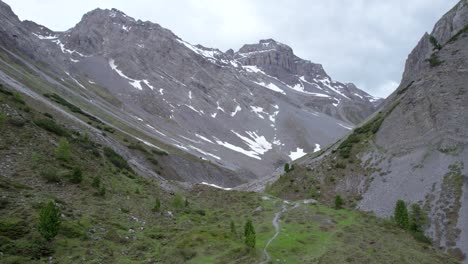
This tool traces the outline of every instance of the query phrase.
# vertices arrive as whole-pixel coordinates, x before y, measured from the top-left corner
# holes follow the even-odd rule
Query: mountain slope
[[[128,162],[109,148],[109,144],[118,151],[121,147],[113,138],[114,134],[105,137],[99,132],[86,130],[83,124],[35,98],[16,93],[7,86],[0,87],[0,263],[6,263],[192,263],[258,263],[264,260],[262,249],[275,232],[271,221],[278,210],[287,207],[280,222],[281,231],[268,248],[273,258],[289,263],[303,262],[308,263],[456,263],[451,257],[414,240],[411,236],[386,221],[369,214],[345,209],[335,210],[310,200],[289,204],[275,197],[254,193],[221,190],[201,185],[186,189],[174,183],[168,191],[153,177],[142,177],[131,157]],[[60,223],[56,237],[47,242],[38,231],[39,211],[51,201],[60,212]],[[242,228],[247,219],[252,219],[256,232],[256,249],[248,249],[244,244]],[[167,161],[161,159],[161,153],[153,153],[147,146],[139,146],[149,152],[164,168]],[[68,141],[68,147],[63,149],[63,140]],[[231,229],[231,220],[235,228]]]
[[[460,259],[465,259],[468,252],[468,226],[467,220],[468,196],[467,164],[468,158],[468,93],[466,84],[468,80],[468,31],[468,2],[464,0],[459,3],[436,24],[431,34],[425,34],[408,58],[400,87],[384,102],[381,110],[346,138],[329,149],[322,155],[317,157],[307,157],[299,162],[298,169],[283,177],[273,186],[272,191],[279,193],[286,197],[300,197],[319,192],[324,200],[331,201],[336,193],[347,197],[348,203],[364,210],[372,211],[381,216],[391,216],[397,199],[403,199],[409,204],[419,203],[429,216],[430,224],[426,229],[426,234],[432,238],[435,246],[443,248]],[[288,182],[292,182],[291,189],[287,187]]]
[[[136,20],[115,9],[109,10],[96,9],[86,14],[76,26],[65,32],[55,32],[29,21],[20,22],[7,5],[1,3],[2,23],[0,30],[5,49],[37,66],[47,77],[41,76],[53,85],[40,93],[56,93],[86,110],[108,123],[131,128],[144,137],[137,136],[148,143],[162,142],[238,173],[238,178],[224,179],[216,177],[181,175],[180,180],[191,182],[207,181],[222,186],[231,187],[268,175],[284,163],[334,142],[376,109],[376,99],[352,85],[333,81],[319,65],[301,59],[294,55],[291,48],[273,40],[263,40],[258,44],[246,45],[237,52],[231,50],[226,52],[187,43],[168,30],[154,23]],[[130,134],[137,133],[123,129]]]

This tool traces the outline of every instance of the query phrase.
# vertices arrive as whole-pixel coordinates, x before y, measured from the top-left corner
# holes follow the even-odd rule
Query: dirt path
[[[281,210],[275,213],[275,215],[272,221],[272,223],[275,229],[275,233],[268,241],[265,246],[263,250],[266,259],[259,264],[264,264],[268,263],[271,259],[271,257],[268,252],[267,249],[268,247],[271,243],[278,235],[280,231],[279,218],[280,220],[281,215],[287,211],[287,210],[296,208],[300,205],[297,201],[291,208],[288,208],[288,205],[291,205],[286,201],[284,201]]]

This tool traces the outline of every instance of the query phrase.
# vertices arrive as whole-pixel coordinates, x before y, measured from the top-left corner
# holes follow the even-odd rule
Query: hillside
[[[201,185],[186,189],[175,183],[171,183],[172,191],[166,191],[155,178],[143,178],[119,155],[109,148],[109,144],[120,144],[111,140],[98,143],[91,139],[107,139],[100,132],[87,134],[80,123],[36,100],[13,91],[3,85],[0,90],[0,193],[0,262],[5,263],[247,263],[261,262],[265,258],[262,249],[275,232],[271,222],[277,212],[284,210],[279,218],[280,232],[267,249],[272,259],[279,263],[396,263],[455,263],[453,259],[414,239],[391,222],[377,218],[373,215],[345,209],[332,209],[311,200],[289,203],[277,198],[256,193],[221,190]],[[50,241],[45,241],[37,231],[39,212],[51,200],[59,210],[61,222],[57,236]],[[243,225],[247,219],[252,219],[256,230],[257,245],[255,250],[248,250],[242,242]],[[142,149],[163,167],[162,153],[141,145]],[[235,230],[231,231],[230,222],[234,222]],[[68,141],[68,147],[64,147],[64,141]]]
[[[408,58],[400,87],[383,102],[383,108],[343,139],[317,155],[306,156],[295,165],[295,170],[285,175],[271,187],[270,191],[287,199],[302,199],[311,195],[319,195],[323,201],[331,202],[336,193],[344,196],[348,205],[362,210],[375,212],[379,216],[388,217],[392,214],[397,200],[402,199],[409,204],[419,204],[429,216],[430,222],[425,231],[426,235],[432,238],[434,246],[442,248],[461,260],[466,258],[468,250],[467,210],[468,206],[467,162],[468,124],[467,60],[468,56],[468,1],[461,1],[436,24],[431,34],[425,34]]]

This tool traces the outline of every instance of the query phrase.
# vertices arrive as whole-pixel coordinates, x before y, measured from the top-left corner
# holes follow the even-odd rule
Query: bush
[[[132,171],[131,167],[129,165],[125,159],[114,151],[114,150],[108,147],[104,147],[104,154],[113,165],[120,169],[125,169],[129,171]]]
[[[73,183],[77,184],[82,182],[83,177],[82,175],[82,171],[79,167],[74,167],[70,176],[70,182]]]
[[[335,209],[341,209],[344,202],[341,196],[340,195],[336,195],[335,198]]]
[[[174,208],[181,208],[185,206],[185,202],[183,198],[180,194],[176,194],[173,198],[172,200],[172,204]]]
[[[13,92],[13,100],[16,102],[24,105],[25,103],[25,102],[22,97],[22,95],[18,92]]]
[[[47,168],[41,172],[41,176],[45,179],[47,183],[59,183],[61,180],[61,178],[56,169],[52,168]]]
[[[426,60],[429,62],[429,63],[431,67],[435,67],[440,65],[444,62],[442,61],[441,61],[437,55],[438,54],[433,53],[429,59]]]
[[[69,143],[67,139],[65,138],[61,138],[59,141],[59,143],[55,151],[56,158],[59,160],[64,161],[69,161],[71,157],[71,152]]]
[[[67,137],[69,134],[67,130],[61,126],[56,123],[55,122],[54,120],[46,118],[42,118],[44,119],[38,119],[33,121],[36,125],[46,130],[59,136]]]
[[[161,207],[161,203],[159,198],[156,198],[154,207],[153,207],[152,211],[155,212],[160,212]]]
[[[408,212],[405,202],[402,200],[398,200],[394,211],[394,219],[397,225],[402,228],[404,229],[408,229],[409,225],[409,221]]]
[[[284,172],[287,173],[290,171],[290,165],[287,163],[285,163],[284,166]]]
[[[91,185],[93,185],[91,186],[97,189],[99,188],[101,184],[101,180],[99,176],[98,176],[94,177],[94,178]]]
[[[104,186],[105,185],[101,185],[101,186],[98,191],[98,195],[101,196],[105,196],[106,192],[106,190]]]
[[[441,50],[442,48],[442,47],[434,36],[431,35],[429,38],[430,43],[433,45],[433,49],[436,50]]]
[[[244,231],[245,241],[244,239],[245,244],[247,247],[252,249],[255,248],[256,242],[256,234],[251,220],[249,219],[246,223],[244,227]]]
[[[40,210],[39,215],[38,230],[41,235],[45,239],[49,241],[57,235],[59,229],[60,223],[60,211],[55,205],[52,201],[51,201]]]

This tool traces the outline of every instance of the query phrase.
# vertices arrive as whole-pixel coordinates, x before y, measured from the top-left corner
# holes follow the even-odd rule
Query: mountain
[[[408,57],[401,83],[398,89],[384,101],[380,110],[345,138],[319,155],[305,157],[297,163],[297,170],[284,176],[272,187],[273,191],[290,198],[310,195],[311,189],[313,193],[320,192],[323,199],[330,202],[337,193],[346,197],[349,203],[360,209],[374,212],[380,216],[388,217],[392,215],[396,201],[401,199],[410,204],[419,204],[427,214],[430,221],[424,233],[432,239],[434,246],[442,248],[467,263],[466,255],[468,251],[468,171],[467,167],[468,155],[468,93],[467,89],[468,75],[468,1],[463,0],[439,20],[430,34],[425,34]]]
[[[372,112],[380,100],[369,96],[352,85],[333,81],[319,65],[297,58],[289,47],[274,40],[262,40],[259,44],[247,45],[237,52],[231,50],[226,52],[189,44],[156,24],[137,21],[116,10],[95,10],[87,14],[77,26],[65,32],[55,32],[30,21],[20,21],[7,5],[0,2],[0,263],[264,263],[272,261],[290,263],[457,263],[455,258],[429,246],[425,236],[417,237],[386,220],[369,213],[350,209],[351,191],[343,194],[345,206],[332,208],[309,197],[318,197],[326,203],[335,193],[334,184],[343,182],[334,169],[344,164],[325,168],[331,176],[320,185],[320,170],[305,165],[311,161],[309,156],[299,159],[290,172],[268,189],[294,199],[307,192],[307,199],[290,201],[265,193],[239,191],[226,187],[249,188],[248,184],[265,183],[261,175],[290,160],[291,145],[295,147],[292,159],[311,151],[326,161],[331,149],[318,150],[335,140]],[[371,124],[357,129],[359,141],[378,129],[398,106],[387,100],[382,112],[371,118]],[[447,185],[460,180],[458,173],[460,164],[455,164]],[[360,172],[357,159],[348,157],[350,172]],[[247,246],[243,226],[251,226],[251,231]],[[449,64],[445,45],[438,54]],[[348,152],[353,154],[363,146],[354,144]],[[413,88],[409,87],[398,93],[409,94]],[[346,180],[352,187],[354,177]]]
[[[142,153],[160,169],[171,161],[162,159],[165,155],[147,146],[138,145],[134,139],[123,140],[119,131],[105,135],[97,131],[88,131],[85,125],[39,99],[14,91],[11,87],[0,84],[0,264],[25,263],[258,263],[278,258],[287,263],[324,263],[457,263],[454,259],[440,251],[429,249],[428,245],[415,240],[406,232],[382,219],[366,213],[346,209],[336,210],[312,200],[288,202],[264,193],[229,191],[204,185],[185,186],[171,181],[167,187],[161,179],[149,176],[134,163],[135,157]],[[256,235],[256,248],[249,248],[244,245],[243,227],[247,219],[252,220]],[[129,143],[140,151],[130,156],[124,152],[122,157],[112,149],[120,151]],[[43,221],[52,215],[58,216],[59,222]],[[59,214],[46,214],[45,207],[57,210]],[[43,229],[51,231],[45,239]]]
[[[332,80],[320,65],[295,56],[291,48],[272,39],[262,40],[257,44],[244,45],[239,51],[222,51],[188,43],[158,24],[136,20],[115,9],[109,10],[96,9],[86,14],[76,26],[64,32],[55,32],[31,21],[20,21],[6,4],[0,3],[2,50],[17,61],[32,67],[42,82],[48,83],[41,87],[26,87],[42,95],[54,93],[79,106],[108,125],[124,131],[148,145],[156,146],[169,153],[188,153],[232,172],[226,178],[220,173],[193,173],[184,161],[177,161],[176,173],[162,176],[168,179],[198,183],[203,181],[227,187],[231,187],[270,175],[283,164],[334,142],[375,111],[380,100],[358,89],[355,85]],[[6,73],[2,79],[23,78],[16,73]]]

